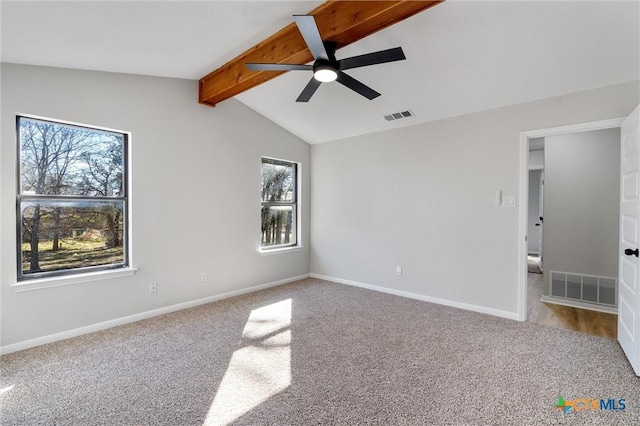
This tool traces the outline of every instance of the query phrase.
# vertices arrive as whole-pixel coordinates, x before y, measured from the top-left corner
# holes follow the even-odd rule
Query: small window
[[[129,266],[128,239],[128,213],[127,134],[93,128],[19,116],[17,122],[18,155],[17,162],[19,182],[17,192],[18,280],[74,274]]]
[[[262,158],[261,187],[261,197],[262,203],[261,218],[262,230],[261,245],[262,249],[278,248],[297,245],[297,164],[292,162],[267,158]]]

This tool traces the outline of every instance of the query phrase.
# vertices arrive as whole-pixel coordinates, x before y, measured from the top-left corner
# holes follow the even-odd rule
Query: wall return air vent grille
[[[404,111],[398,112],[387,115],[384,116],[384,117],[386,121],[392,121],[396,120],[415,116],[415,114],[410,110],[406,110]]]

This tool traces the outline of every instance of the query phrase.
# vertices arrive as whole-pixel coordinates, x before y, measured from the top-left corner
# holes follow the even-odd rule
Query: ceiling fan
[[[313,65],[297,64],[255,63],[246,63],[247,68],[251,70],[278,71],[291,71],[300,70],[313,71],[313,76],[295,102],[308,102],[320,85],[324,82],[336,81],[371,100],[381,95],[381,94],[345,73],[344,70],[407,59],[401,47],[394,48],[351,57],[339,60],[335,59],[336,42],[321,39],[315,19],[312,15],[294,15],[295,22],[300,32],[315,60]]]

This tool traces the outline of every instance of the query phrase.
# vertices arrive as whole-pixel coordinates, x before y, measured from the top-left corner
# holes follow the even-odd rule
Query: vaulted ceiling
[[[323,84],[308,104],[295,103],[296,98],[309,79],[308,74],[290,72],[236,96],[239,101],[310,143],[317,143],[485,110],[640,79],[640,4],[636,1],[612,2],[579,1],[555,2],[527,1],[497,2],[450,0],[338,50],[338,59],[402,45],[408,60],[352,70],[351,75],[383,94],[370,101],[336,83]],[[320,5],[321,1],[209,1],[31,2],[3,0],[1,10],[1,60],[6,62],[191,79],[197,80],[291,23],[293,14],[305,14]],[[388,122],[384,115],[410,109],[415,117]]]

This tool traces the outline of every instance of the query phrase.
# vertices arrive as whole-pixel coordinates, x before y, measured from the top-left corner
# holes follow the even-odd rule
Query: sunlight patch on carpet
[[[242,347],[234,352],[205,420],[204,425],[227,425],[273,396],[286,389],[291,383],[291,316],[292,300],[288,299],[252,311],[243,331],[241,343]]]
[[[4,395],[6,393],[10,391],[14,388],[15,385],[11,385],[0,389],[0,395]]]

